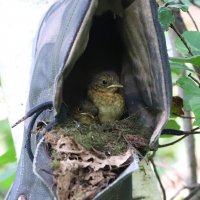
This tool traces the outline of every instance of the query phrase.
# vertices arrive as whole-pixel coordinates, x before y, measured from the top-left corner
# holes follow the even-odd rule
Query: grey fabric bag
[[[118,72],[124,86],[126,103],[129,113],[140,113],[140,120],[149,130],[150,148],[154,148],[163,127],[168,119],[171,99],[171,80],[164,36],[157,18],[157,8],[155,0],[60,0],[52,6],[46,14],[42,22],[37,35],[34,51],[31,78],[30,92],[27,107],[27,111],[38,105],[47,102],[53,102],[53,110],[46,110],[39,115],[37,119],[52,122],[63,117],[62,99],[74,101],[77,97],[76,87],[70,87],[74,81],[79,82],[79,85],[87,83],[87,74],[91,75],[94,70],[112,69]],[[44,200],[56,199],[55,194],[55,190],[51,173],[50,161],[45,150],[43,138],[31,138],[32,150],[34,153],[34,158],[32,163],[25,148],[30,120],[25,121],[24,142],[18,167],[15,180],[12,187],[6,197],[7,200],[16,200],[20,195],[24,195],[30,200]],[[121,176],[99,194],[94,199],[123,199],[127,200],[132,199],[131,175],[138,167],[138,160],[137,155],[133,155],[133,160],[129,167],[120,175]]]

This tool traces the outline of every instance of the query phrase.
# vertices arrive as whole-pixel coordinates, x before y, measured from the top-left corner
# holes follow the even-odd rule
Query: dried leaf
[[[128,134],[123,137],[127,140],[127,142],[137,149],[141,149],[142,148],[144,149],[148,147],[148,140],[144,138],[145,137],[138,135],[134,135]]]
[[[47,134],[45,136],[45,142],[51,144],[52,145],[56,145],[59,138],[59,136],[55,134],[51,133]]]
[[[115,169],[124,167],[124,163],[129,164],[127,162],[132,155],[132,149],[128,149],[126,152],[119,155],[110,156],[106,157],[106,154],[95,149],[88,150],[76,141],[74,139],[72,136],[65,136],[62,130],[59,130],[59,134],[54,132],[47,133],[45,137],[49,148],[49,152],[51,152],[51,156],[54,161],[59,162],[58,166],[53,172],[54,177],[57,190],[56,191],[59,200],[67,200],[65,199],[74,200],[93,199],[96,194],[98,193],[114,180],[118,177],[119,170]],[[106,146],[112,145],[116,145],[111,143]],[[128,139],[132,139],[131,137]]]
[[[70,171],[66,171],[68,172],[65,172],[65,174],[59,175],[57,179],[57,195],[59,198],[59,200],[66,200],[69,195],[70,190],[69,189],[72,178],[73,180],[73,175]]]
[[[172,101],[171,113],[175,115],[175,116],[179,116],[184,115],[183,106],[183,99],[181,97],[177,96],[173,96]]]

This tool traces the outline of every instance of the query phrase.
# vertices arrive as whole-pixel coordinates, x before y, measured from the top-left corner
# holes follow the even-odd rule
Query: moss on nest
[[[103,153],[107,156],[114,155],[118,155],[127,151],[128,147],[132,146],[138,149],[146,152],[148,144],[148,140],[144,136],[148,130],[143,128],[136,123],[137,119],[135,115],[132,115],[125,119],[118,121],[111,124],[102,124],[104,125],[97,124],[93,124],[89,126],[79,124],[72,119],[68,119],[66,123],[59,126],[54,129],[54,134],[73,137],[76,142],[83,146],[88,150],[95,150],[99,151]]]

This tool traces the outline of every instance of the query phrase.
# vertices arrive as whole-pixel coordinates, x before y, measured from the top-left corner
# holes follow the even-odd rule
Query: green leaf
[[[168,29],[170,25],[170,24],[175,22],[175,19],[172,13],[172,10],[170,8],[166,7],[160,7],[158,11],[158,14],[159,20],[161,24],[164,29],[164,30],[168,30]]]
[[[165,3],[170,3],[176,1],[174,0],[164,0]]]
[[[6,171],[5,169],[3,173],[1,173],[0,178],[0,182],[2,182],[6,180],[8,178],[16,173],[16,165],[10,165],[12,166],[8,166],[6,169]]]
[[[195,116],[195,124],[198,126],[200,126],[200,96],[193,96],[195,97],[191,97],[189,101],[190,107],[191,105],[191,110],[192,110]],[[199,89],[200,91],[200,88]]]
[[[8,145],[9,143],[9,147],[11,144],[13,147],[13,142],[11,133],[8,121],[7,119],[5,120],[0,121],[0,128],[1,126],[0,131],[0,138],[3,138]]]
[[[184,12],[187,12],[189,8],[187,5],[179,4],[171,4],[167,6],[168,8],[175,9],[180,9]]]
[[[16,175],[16,170],[15,173],[14,173],[9,177],[5,180],[1,182],[0,183],[0,189],[1,187],[4,191],[5,189],[5,195],[11,186],[13,182]],[[16,165],[17,167],[17,164]]]
[[[166,123],[165,129],[173,129],[180,130],[181,127],[180,126],[176,121],[177,120],[171,119],[170,119],[167,124]],[[172,135],[165,134],[167,135],[163,134],[162,133],[161,138],[168,138],[175,137]]]
[[[15,149],[9,125],[8,120],[3,120],[1,121],[0,122],[0,128],[1,126],[0,133],[0,145],[4,146],[2,154],[4,152],[5,152],[4,154],[0,156],[0,166],[6,164],[10,162],[12,162],[16,161],[16,156]]]
[[[195,56],[183,58],[169,58],[171,61],[181,63],[189,63],[200,67],[200,55],[197,55]]]
[[[15,149],[9,125],[8,120],[4,120],[0,121],[0,144],[1,148],[0,165],[0,188],[3,190],[1,191],[6,193],[7,191],[10,187],[13,181],[15,175],[17,163],[15,162],[16,160],[16,156]],[[11,168],[12,166],[12,170]]]
[[[173,129],[180,130],[180,125],[175,121],[177,120],[170,119],[167,124],[166,123],[165,129]]]
[[[3,165],[9,163],[17,161],[16,160],[15,154],[15,150],[13,146],[12,148],[7,151],[6,153],[1,156],[0,157],[0,165]]]
[[[197,73],[195,71],[189,68],[184,64],[181,62],[170,62],[170,64],[171,72],[172,72],[178,75],[182,74],[183,72],[187,70],[188,71],[192,72],[193,73]],[[172,61],[173,61],[174,58],[168,58]]]
[[[13,182],[14,178],[16,174],[17,167],[17,163],[12,163],[14,164],[9,164],[3,167],[5,168],[1,169],[0,170],[0,188],[4,190],[6,192],[10,187]]]
[[[190,4],[190,0],[163,0],[165,4],[166,3],[170,3],[179,4],[181,3],[187,6],[191,5]],[[196,1],[200,1],[198,0],[193,0]]]
[[[190,0],[181,0],[181,3],[185,5],[190,6],[191,3]],[[200,0],[196,0],[198,1]]]
[[[194,113],[196,121],[195,122],[196,125],[200,126],[200,88],[196,85],[194,81],[193,81],[187,77],[182,77],[177,81],[177,85],[179,85],[184,91],[185,96],[184,101],[184,106],[186,110],[191,111]]]
[[[187,43],[189,47],[190,47],[193,54],[196,55],[200,54],[200,32],[196,31],[187,31],[182,34],[182,35]],[[188,54],[188,50],[183,43],[180,38],[178,38],[175,43],[177,51],[182,54]]]
[[[193,0],[193,3],[198,6],[200,6],[200,0]]]
[[[185,95],[191,96],[195,95],[193,96],[200,96],[200,89],[196,84],[194,81],[187,77],[182,77],[177,81],[177,85],[178,85],[182,88],[184,89]]]

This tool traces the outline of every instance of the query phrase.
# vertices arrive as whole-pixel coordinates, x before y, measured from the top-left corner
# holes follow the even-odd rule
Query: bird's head
[[[103,92],[109,92],[113,93],[117,91],[119,88],[123,88],[123,85],[120,84],[118,75],[115,72],[111,71],[103,71],[95,76],[92,81],[90,85],[90,89],[91,88],[102,91]]]
[[[80,123],[84,124],[89,125],[95,122],[96,118],[94,117],[96,117],[98,113],[98,109],[89,101],[85,100],[86,101],[82,101],[75,109],[74,115],[75,119],[79,121]]]

